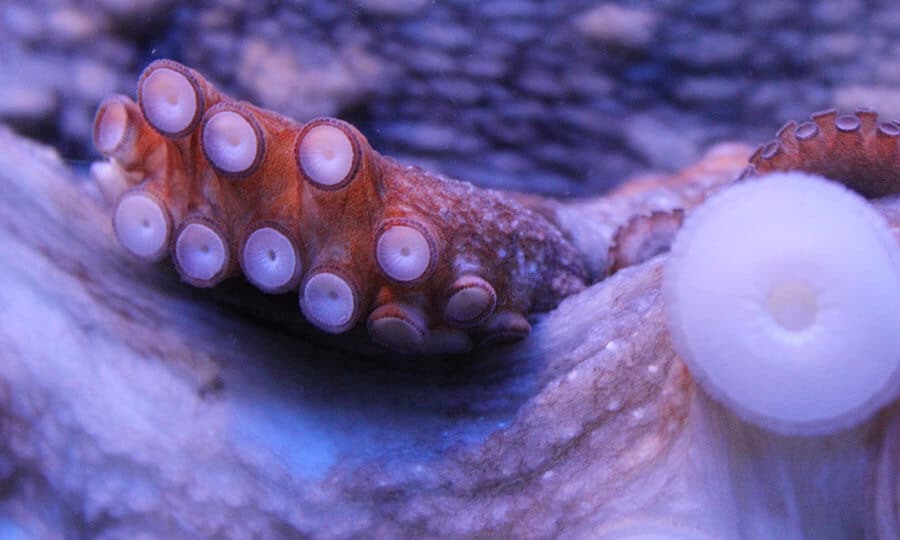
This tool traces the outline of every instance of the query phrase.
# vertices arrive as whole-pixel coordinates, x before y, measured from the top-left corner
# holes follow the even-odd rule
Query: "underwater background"
[[[178,2],[167,0],[5,0],[0,8],[0,119],[61,148],[71,157],[88,157],[90,125],[97,102],[111,91],[133,95],[137,74],[151,59],[167,57],[186,63],[235,96],[304,121],[319,115],[338,116],[360,126],[377,150],[480,185],[570,195],[597,193],[639,171],[678,169],[696,160],[711,143],[730,139],[760,144],[784,122],[826,107],[854,107],[864,102],[887,116],[900,116],[900,46],[900,6],[890,0],[760,0],[681,0],[598,2],[586,0],[444,0],[363,0],[336,2],[318,0]]]

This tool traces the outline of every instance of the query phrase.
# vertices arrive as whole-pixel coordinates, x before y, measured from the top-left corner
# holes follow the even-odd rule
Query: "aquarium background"
[[[895,1],[831,0],[675,0],[618,2],[518,0],[362,0],[335,2],[320,0],[175,2],[167,0],[32,1],[6,0],[0,8],[0,119],[59,147],[71,158],[88,158],[91,118],[99,98],[111,92],[134,93],[137,73],[153,58],[169,57],[189,64],[233,95],[303,120],[322,115],[340,116],[361,127],[377,150],[480,185],[570,195],[600,192],[637,172],[674,170],[695,161],[710,143],[729,139],[761,143],[787,120],[803,118],[818,108],[837,106],[852,109],[862,102],[889,116],[900,116],[900,7]]]

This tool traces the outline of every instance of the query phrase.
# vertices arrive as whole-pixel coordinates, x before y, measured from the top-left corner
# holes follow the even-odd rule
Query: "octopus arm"
[[[300,311],[311,324],[328,333],[344,333],[364,321],[373,341],[401,352],[464,352],[477,343],[513,342],[530,334],[529,313],[552,309],[565,297],[584,288],[592,279],[584,251],[552,218],[552,203],[475,187],[400,163],[376,152],[357,128],[336,118],[320,118],[302,124],[222,94],[198,72],[175,62],[164,60],[151,63],[138,80],[137,103],[124,96],[109,97],[97,110],[94,133],[95,146],[117,169],[127,172],[128,189],[118,196],[113,212],[114,229],[121,245],[140,260],[157,261],[169,256],[184,282],[208,289],[239,273],[265,293],[297,292]]]

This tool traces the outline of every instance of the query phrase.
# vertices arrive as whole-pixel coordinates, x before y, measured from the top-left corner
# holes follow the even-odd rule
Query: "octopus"
[[[154,262],[170,256],[183,281],[197,287],[211,287],[239,273],[266,294],[299,291],[299,307],[307,321],[325,332],[342,333],[364,320],[373,341],[401,352],[463,352],[478,344],[518,341],[530,333],[527,313],[552,309],[564,298],[583,289],[592,277],[588,261],[553,217],[553,201],[483,189],[398,162],[375,151],[356,127],[335,118],[317,118],[303,124],[222,94],[198,72],[171,60],[158,60],[146,67],[138,83],[137,103],[122,95],[109,96],[99,107],[95,118],[94,143],[132,186],[118,198],[112,215],[115,233],[122,246],[135,257]]]
[[[0,501],[5,514],[44,537],[132,538],[141,535],[174,538],[410,537],[627,538],[637,535],[682,538],[897,538],[900,428],[896,398],[849,428],[804,437],[786,436],[750,422],[704,393],[666,328],[668,301],[661,291],[669,246],[707,202],[734,183],[751,158],[740,184],[774,171],[799,169],[830,177],[869,197],[900,242],[894,128],[868,112],[816,114],[810,121],[787,126],[754,154],[742,145],[716,146],[696,165],[675,175],[636,178],[603,197],[565,201],[485,191],[394,163],[366,148],[359,132],[337,121],[301,124],[228,100],[227,133],[248,125],[267,149],[254,170],[240,179],[228,172],[258,159],[255,152],[204,150],[204,134],[214,116],[207,107],[191,133],[160,133],[141,90],[136,103],[117,95],[101,106],[94,141],[111,159],[94,167],[97,185],[116,205],[98,204],[47,151],[12,142],[0,148],[0,217],[4,286],[0,292],[0,432],[0,482],[11,496]],[[464,243],[461,235],[492,215],[493,207],[560,234],[559,242],[536,239],[529,254],[573,249],[574,266],[539,267],[536,276],[574,276],[571,294],[532,290],[532,301],[519,304],[532,333],[506,348],[476,348],[466,357],[407,363],[355,338],[368,328],[348,329],[336,339],[307,312],[347,314],[341,286],[308,284],[309,270],[320,267],[344,282],[373,280],[368,297],[359,296],[359,319],[378,311],[380,290],[421,311],[428,336],[415,346],[383,335],[408,335],[409,322],[392,323],[403,330],[368,335],[404,350],[426,350],[443,331],[467,345],[489,334],[487,323],[511,297],[509,260]],[[378,261],[376,225],[391,218],[375,200],[398,201],[371,186],[342,213],[340,196],[375,178],[376,163],[422,180],[453,207],[474,209],[467,219],[446,222],[412,191],[403,223],[425,238],[434,235],[438,261],[454,261],[446,253],[480,253],[479,272],[497,297],[492,316],[472,327],[443,320],[452,272],[440,264],[419,284],[400,285]],[[311,125],[339,128],[315,133],[361,146],[359,173],[347,186],[331,191],[310,184],[293,140],[281,152],[282,175],[267,176],[277,125],[295,139]],[[249,293],[231,301],[201,302],[169,272],[125,260],[111,248],[109,205],[115,237],[137,260],[156,261],[171,255],[180,279],[228,296],[245,287]],[[304,316],[325,331],[321,341],[279,333],[279,301],[293,297],[256,293],[296,290]],[[165,62],[164,68],[204,90],[198,95],[227,101],[189,69]],[[323,304],[303,307],[305,287],[326,292]],[[340,177],[316,158],[319,183]],[[487,242],[512,238],[498,226]],[[467,306],[491,295],[470,291]],[[249,281],[223,282],[240,271]],[[253,182],[284,186],[257,190]],[[222,309],[240,301],[245,311]],[[243,252],[265,255],[243,261]]]
[[[666,251],[682,224],[685,212],[705,199],[707,192],[680,193],[677,204],[644,210],[617,227],[614,238],[597,240],[572,230],[577,220],[605,220],[601,212],[539,196],[483,189],[397,161],[374,150],[359,129],[337,118],[318,118],[302,123],[225,95],[198,72],[172,60],[157,60],[146,67],[138,81],[137,102],[119,94],[104,99],[95,116],[94,144],[129,187],[118,196],[113,211],[113,227],[120,244],[135,258],[155,262],[170,256],[183,282],[206,289],[240,273],[263,293],[297,292],[301,314],[316,328],[335,335],[346,332],[363,320],[373,342],[402,353],[463,353],[479,345],[518,342],[531,332],[528,314],[553,310],[562,300],[611,273]],[[898,172],[882,164],[895,162],[899,124],[878,121],[876,112],[862,111],[844,116],[828,110],[801,124],[790,122],[779,131],[776,140],[757,149],[739,180],[777,170],[805,170],[841,180],[863,195],[876,197],[897,191]]]

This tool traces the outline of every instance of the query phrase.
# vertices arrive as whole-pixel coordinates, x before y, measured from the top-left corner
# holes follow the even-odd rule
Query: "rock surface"
[[[658,288],[664,256],[622,270],[536,320],[532,336],[516,347],[485,350],[466,360],[384,357],[353,335],[334,340],[301,326],[289,330],[252,314],[276,314],[294,299],[263,297],[235,283],[210,295],[180,284],[167,266],[147,266],[128,260],[114,245],[107,211],[92,183],[72,173],[53,151],[0,130],[0,379],[0,533],[11,538],[384,538],[413,537],[620,538],[620,532],[658,531],[690,538],[769,538],[778,536],[827,538],[896,537],[900,408],[896,405],[858,428],[828,437],[795,439],[773,436],[736,419],[699,393],[670,345]],[[738,171],[747,153],[734,151],[733,168],[716,173],[726,181]],[[878,203],[898,227],[900,199]],[[635,204],[625,189],[605,204]]]

